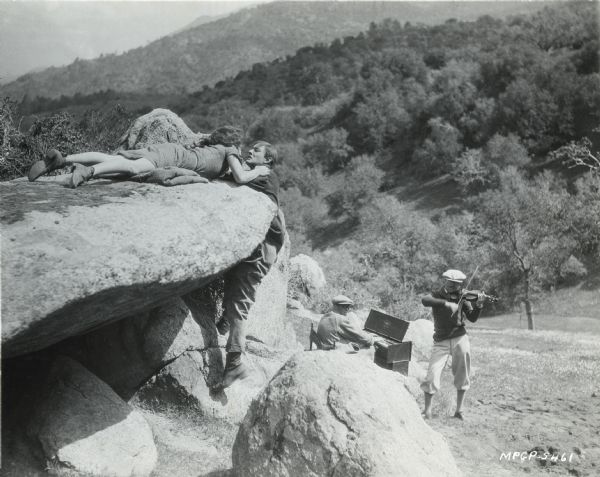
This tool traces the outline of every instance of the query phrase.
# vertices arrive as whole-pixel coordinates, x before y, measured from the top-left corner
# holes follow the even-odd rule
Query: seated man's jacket
[[[350,316],[346,316],[330,311],[324,315],[321,319],[317,329],[317,334],[324,349],[332,349],[336,342],[349,343],[355,343],[362,347],[367,348],[373,344],[373,337],[361,329],[360,324],[357,319]]]

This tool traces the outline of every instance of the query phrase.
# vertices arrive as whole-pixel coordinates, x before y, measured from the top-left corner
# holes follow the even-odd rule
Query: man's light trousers
[[[434,342],[427,375],[425,381],[421,384],[421,388],[425,393],[434,394],[440,389],[441,374],[446,363],[448,356],[452,356],[452,371],[454,378],[454,384],[457,390],[465,390],[469,389],[470,385],[469,377],[470,373],[470,344],[468,334],[455,338]]]

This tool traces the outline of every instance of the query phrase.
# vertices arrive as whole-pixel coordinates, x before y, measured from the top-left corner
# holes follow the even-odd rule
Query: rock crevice
[[[340,392],[332,385],[330,385],[327,391],[327,405],[335,419],[346,427],[351,434],[356,432],[352,427],[349,422],[348,416],[341,416],[347,412],[343,407],[338,409],[338,404],[335,395]],[[334,395],[332,398],[332,391]],[[349,437],[350,439],[353,437]]]

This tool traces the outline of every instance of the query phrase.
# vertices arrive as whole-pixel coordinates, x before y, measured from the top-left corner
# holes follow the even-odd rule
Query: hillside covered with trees
[[[542,2],[421,2],[286,2],[280,1],[247,8],[221,19],[187,29],[159,39],[146,46],[133,49],[122,54],[108,54],[92,60],[79,59],[64,67],[54,67],[25,75],[0,88],[0,96],[8,95],[19,101],[26,95],[30,101],[40,96],[56,99],[61,96],[86,95],[109,89],[120,92],[179,94],[192,92],[206,85],[210,86],[257,63],[292,54],[299,48],[315,42],[329,42],[336,38],[357,34],[367,28],[370,21],[379,22],[388,17],[400,20],[428,24],[440,23],[450,16],[459,19],[474,19],[485,13],[502,17],[510,13],[533,11],[541,8]],[[70,32],[56,31],[56,37],[61,37]],[[57,45],[51,40],[47,47],[53,49]],[[14,49],[23,47],[15,44]]]
[[[260,138],[276,143],[283,159],[277,169],[283,186],[282,200],[295,252],[308,252],[318,257],[336,290],[348,292],[365,304],[376,305],[414,319],[424,312],[416,297],[433,284],[444,268],[480,269],[474,286],[503,297],[500,306],[507,308],[522,300],[529,304],[539,293],[575,283],[597,288],[600,263],[600,172],[597,142],[600,111],[599,35],[595,2],[574,2],[548,7],[538,13],[501,20],[485,16],[471,22],[451,20],[436,26],[415,25],[389,20],[372,24],[365,33],[303,48],[288,59],[259,64],[211,87],[154,105],[168,107],[181,115],[193,129],[206,131],[223,124],[236,124],[247,128],[248,141]],[[76,119],[68,127],[80,132]],[[128,98],[117,94],[111,101]]]
[[[348,240],[341,248],[350,254],[345,263],[355,265],[343,272],[355,283],[364,284],[388,306],[400,306],[399,289],[423,290],[445,266],[454,265],[469,270],[482,263],[481,284],[495,288],[501,295],[521,299],[582,277],[598,266],[599,208],[598,175],[585,170],[575,179],[567,162],[586,156],[595,147],[581,138],[595,138],[600,121],[600,77],[598,73],[598,26],[594,3],[574,3],[503,21],[484,16],[473,23],[452,21],[433,27],[402,25],[392,20],[373,25],[363,35],[303,49],[287,60],[259,66],[186,99],[174,108],[201,130],[228,122],[245,122],[252,138],[263,137],[281,145],[286,159],[280,170],[285,185],[289,223],[309,241],[308,248],[330,245],[346,230]],[[399,191],[409,178],[421,182],[449,176],[457,188],[447,199],[448,212],[432,218],[403,207]]]

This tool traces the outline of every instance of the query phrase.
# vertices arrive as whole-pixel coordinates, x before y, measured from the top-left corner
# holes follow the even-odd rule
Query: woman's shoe
[[[52,149],[46,153],[44,159],[36,162],[30,169],[28,174],[28,178],[31,183],[41,176],[51,171],[59,169],[66,166],[66,162],[62,155],[58,150]]]
[[[76,164],[73,168],[70,183],[70,188],[75,188],[92,178],[94,171],[94,167],[87,167],[81,164]]]

